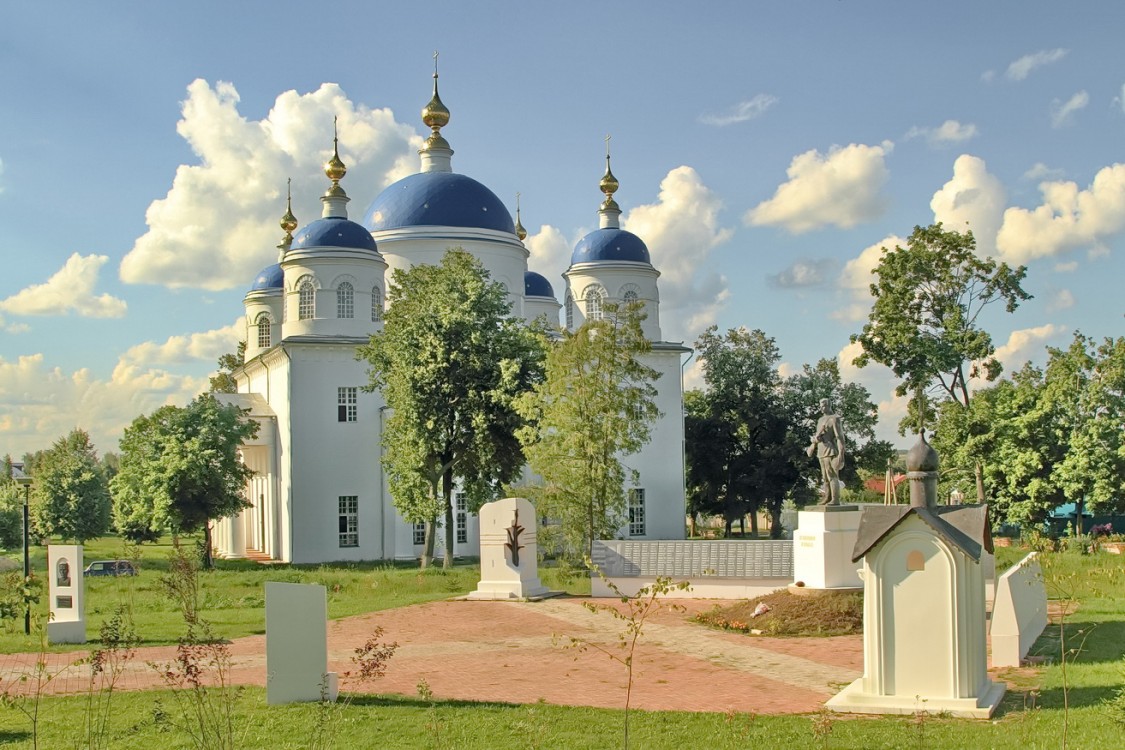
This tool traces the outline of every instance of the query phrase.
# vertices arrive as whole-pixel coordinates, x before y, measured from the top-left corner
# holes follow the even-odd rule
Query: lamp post
[[[23,518],[23,565],[24,585],[27,586],[30,578],[29,539],[29,494],[33,478],[23,475],[15,478],[16,482],[24,488]],[[30,601],[25,601],[24,633],[30,636]]]

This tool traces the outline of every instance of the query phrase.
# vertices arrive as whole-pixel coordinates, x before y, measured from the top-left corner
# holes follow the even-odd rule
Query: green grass
[[[231,638],[264,633],[264,584],[268,581],[321,584],[326,586],[330,619],[464,595],[475,588],[479,578],[479,561],[461,560],[448,572],[437,566],[422,572],[416,562],[380,562],[315,565],[262,565],[247,561],[217,560],[215,570],[199,572],[199,607],[220,637]],[[179,607],[165,595],[160,579],[168,570],[171,541],[163,538],[160,543],[141,545],[132,553],[139,556],[139,575],[132,577],[101,577],[85,579],[86,595],[87,637],[96,641],[102,623],[120,603],[130,604],[141,645],[174,644],[184,631]],[[22,617],[0,626],[0,654],[39,650],[39,637],[24,635]],[[88,542],[83,549],[85,562],[129,556],[118,538],[106,537]],[[540,570],[545,586],[574,593],[589,593],[588,578],[561,579],[552,567]],[[32,548],[32,567],[41,577],[46,566],[46,547]],[[86,646],[50,646],[51,651],[76,650]],[[43,594],[39,607],[40,616],[46,617],[47,600]],[[184,544],[194,545],[194,539],[184,538]]]
[[[913,717],[858,718],[830,716],[831,733],[824,745],[813,735],[814,716],[756,716],[741,714],[633,711],[630,715],[631,747],[651,749],[778,747],[883,748],[1008,748],[1019,750],[1059,747],[1061,712],[1046,708],[1024,711],[1020,695],[1006,700],[1001,717],[988,722],[930,718],[919,724]],[[359,695],[329,717],[335,729],[333,747],[498,749],[561,748],[577,750],[621,746],[621,710],[453,701],[429,702],[407,697]],[[247,749],[281,750],[311,747],[320,709],[314,704],[267,707],[262,689],[245,690],[238,702],[238,746]],[[153,719],[157,697],[164,711],[176,720],[173,701],[168,693],[149,692],[115,694],[109,747],[159,746],[167,750],[192,747],[186,734],[165,722]],[[81,697],[45,699],[39,734],[39,747],[76,746],[85,706]],[[1098,705],[1084,704],[1071,710],[1070,748],[1120,747],[1121,730]],[[28,721],[13,709],[0,710],[0,744],[14,749],[32,747]]]

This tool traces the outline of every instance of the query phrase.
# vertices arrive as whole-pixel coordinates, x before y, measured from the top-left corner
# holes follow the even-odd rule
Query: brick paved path
[[[625,668],[594,649],[565,648],[575,637],[615,650],[622,623],[607,613],[593,614],[581,605],[591,599],[562,597],[534,603],[459,601],[434,602],[330,621],[328,631],[330,669],[342,673],[352,669],[351,656],[377,626],[384,627],[384,639],[400,643],[384,677],[363,687],[343,681],[344,690],[413,695],[424,678],[437,698],[531,703],[542,699],[551,704],[612,707],[624,704]],[[686,622],[693,613],[711,608],[715,601],[685,600],[686,612],[662,610],[650,619],[634,660],[633,707],[656,710],[731,711],[762,713],[797,713],[815,711],[842,685],[858,677],[863,669],[861,636],[796,639],[752,637],[712,630]],[[265,685],[265,636],[251,636],[231,642],[234,684]],[[121,689],[143,689],[163,686],[154,665],[172,661],[176,647],[141,648],[117,687]],[[46,692],[69,693],[87,689],[89,667],[73,665],[84,653],[47,654],[47,672],[57,675]],[[30,689],[30,683],[16,684],[19,675],[33,670],[36,654],[0,655],[0,688]]]

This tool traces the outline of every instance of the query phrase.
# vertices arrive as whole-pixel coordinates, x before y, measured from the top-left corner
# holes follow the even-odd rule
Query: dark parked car
[[[137,571],[132,563],[126,560],[109,560],[107,561],[95,561],[90,563],[86,568],[84,572],[85,576],[120,576],[124,575],[131,576],[136,575]]]

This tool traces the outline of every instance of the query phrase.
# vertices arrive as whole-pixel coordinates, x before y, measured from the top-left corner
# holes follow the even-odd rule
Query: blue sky
[[[777,2],[431,3],[152,2],[6,4],[0,33],[0,245],[0,454],[41,449],[76,425],[90,431],[99,450],[114,450],[124,425],[164,403],[184,403],[203,388],[218,356],[237,342],[242,298],[258,269],[275,261],[286,178],[294,180],[294,211],[302,224],[319,216],[334,115],[338,117],[353,219],[388,183],[417,169],[434,50],[440,50],[441,93],[453,116],[444,133],[454,148],[453,169],[482,181],[513,209],[518,191],[534,269],[547,275],[560,295],[571,246],[596,224],[605,135],[610,134],[624,225],[647,240],[660,276],[665,337],[691,343],[706,324],[760,328],[777,339],[787,371],[823,357],[840,357],[847,377],[866,383],[882,410],[882,435],[891,438],[903,408],[884,369],[852,369],[848,335],[858,331],[871,301],[864,290],[879,247],[936,220],[974,228],[982,252],[1029,267],[1026,287],[1035,297],[1012,315],[990,314],[985,321],[1008,369],[1068,341],[1075,328],[1097,337],[1121,334],[1125,199],[1125,67],[1120,38],[1125,6],[1117,2]]]

